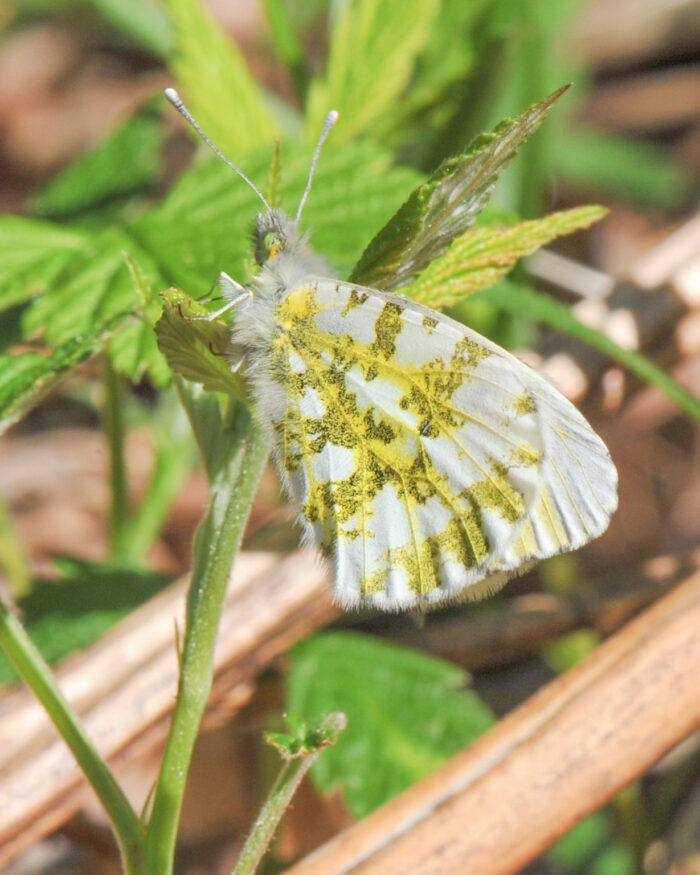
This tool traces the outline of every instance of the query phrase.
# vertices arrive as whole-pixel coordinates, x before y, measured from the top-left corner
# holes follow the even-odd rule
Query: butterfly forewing
[[[268,374],[280,391],[267,403],[276,435],[279,463],[309,525],[336,567],[335,594],[347,606],[363,600],[394,608],[439,601],[478,584],[486,576],[520,568],[528,559],[552,554],[584,542],[604,529],[614,501],[614,469],[605,448],[576,410],[534,372],[494,344],[439,313],[385,293],[329,279],[311,278],[295,286],[275,309],[276,331]]]

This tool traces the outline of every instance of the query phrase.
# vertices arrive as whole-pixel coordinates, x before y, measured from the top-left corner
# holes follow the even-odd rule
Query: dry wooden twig
[[[599,647],[594,654],[536,694],[487,733],[471,749],[453,758],[442,768],[287,871],[287,875],[416,875],[505,875],[516,872],[590,812],[598,808],[700,725],[700,698],[697,694],[700,659],[700,572],[696,574]]]
[[[186,583],[183,579],[124,620],[95,645],[67,662],[58,672],[63,691],[83,719],[96,747],[114,763],[162,742],[177,687],[178,664],[175,643],[175,624],[182,620]],[[235,699],[240,707],[250,695],[252,681],[271,660],[336,615],[327,595],[326,571],[313,551],[301,550],[286,558],[270,553],[241,553],[234,568],[222,620],[223,633],[217,647],[212,705],[225,696],[229,711]],[[15,690],[0,697],[0,867],[30,845],[66,821],[82,804],[87,790],[77,765],[38,704],[26,690]]]

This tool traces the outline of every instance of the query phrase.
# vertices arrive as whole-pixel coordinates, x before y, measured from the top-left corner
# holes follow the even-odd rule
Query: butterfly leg
[[[217,310],[209,314],[205,317],[193,317],[198,321],[214,322],[225,313],[237,306],[245,300],[251,299],[252,295],[251,291],[235,281],[226,272],[221,272],[217,278],[210,291],[210,297],[217,288],[223,293],[223,297],[228,299],[226,304]],[[216,298],[209,297],[207,300],[216,300]]]
[[[245,353],[233,364],[231,365],[230,369],[232,373],[236,373],[240,370],[244,363],[246,358]]]

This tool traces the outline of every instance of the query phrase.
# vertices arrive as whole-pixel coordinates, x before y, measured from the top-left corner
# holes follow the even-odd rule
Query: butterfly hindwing
[[[276,437],[278,463],[311,529],[335,564],[335,595],[345,606],[365,600],[393,609],[442,600],[463,590],[482,595],[484,578],[517,569],[531,559],[571,549],[602,531],[614,506],[614,469],[604,446],[579,413],[540,376],[499,347],[443,315],[394,295],[330,279],[308,278],[291,289],[275,310],[276,332],[267,366],[273,387],[268,406]]]

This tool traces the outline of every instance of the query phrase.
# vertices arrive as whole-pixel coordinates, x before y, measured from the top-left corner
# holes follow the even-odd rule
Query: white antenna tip
[[[164,90],[165,97],[174,105],[177,106],[177,104],[182,102],[180,97],[178,93],[174,88],[169,87]]]
[[[331,125],[335,124],[339,117],[339,114],[336,110],[332,110],[328,113],[327,120]],[[171,90],[173,89],[168,89]]]

